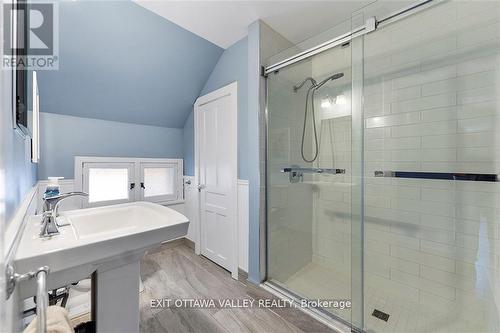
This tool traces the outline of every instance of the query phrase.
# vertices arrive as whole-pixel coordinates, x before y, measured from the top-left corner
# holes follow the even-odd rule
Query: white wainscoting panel
[[[81,200],[85,200],[85,198],[77,197],[72,197],[65,200],[61,202],[59,210],[62,211],[74,209],[78,209],[82,207]],[[37,196],[37,210],[38,214],[41,211],[43,203],[43,196],[45,189],[49,182],[47,180],[43,180],[38,182],[37,186],[38,188],[36,196]],[[75,183],[74,179],[64,179],[59,181],[60,185],[60,192],[65,193],[75,191]],[[184,203],[177,203],[169,205],[167,206],[185,215],[185,210]]]
[[[189,219],[190,223],[188,228],[188,232],[186,238],[195,243],[197,233],[198,231],[196,227],[197,226],[198,212],[197,202],[198,198],[198,194],[195,182],[194,176],[184,176],[184,188],[185,206],[185,210],[184,215]]]
[[[248,214],[248,180],[238,180],[238,210],[239,244],[239,268],[245,271],[248,271],[248,239],[249,235]],[[195,181],[193,176],[184,176],[184,196],[185,202],[180,204],[171,205],[169,207],[185,215],[190,220],[190,224],[188,230],[187,238],[194,242],[196,238],[198,211],[198,193],[196,187]],[[62,202],[60,208],[61,211],[81,208],[81,197],[69,198]],[[43,202],[43,194],[49,181],[44,180],[37,183],[38,190],[36,195],[37,201],[37,212],[40,212]],[[61,194],[75,190],[75,183],[73,179],[64,179],[60,181],[60,188]],[[185,183],[190,181],[190,184]]]
[[[36,209],[36,193],[37,189],[35,185],[25,196],[23,200],[18,207],[13,217],[9,222],[5,231],[5,243],[4,254],[7,262],[11,262],[15,254],[27,221],[27,217],[34,214]],[[22,319],[20,315],[21,300],[19,298],[19,287],[16,287],[13,293],[5,303],[5,311],[2,324],[0,330],[2,332],[8,332],[17,333],[22,331],[24,327],[22,327]],[[26,272],[15,272],[22,274]]]
[[[239,268],[248,273],[248,257],[249,253],[248,249],[249,229],[249,186],[248,180],[238,180],[238,222],[239,244]]]

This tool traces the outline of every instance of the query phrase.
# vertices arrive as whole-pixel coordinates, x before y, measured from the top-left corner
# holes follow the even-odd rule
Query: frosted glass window
[[[89,186],[89,203],[105,201],[126,200],[129,198],[129,176],[127,168],[89,168],[88,182]]]
[[[166,167],[164,168],[144,168],[144,180],[145,186],[144,193],[144,197],[149,197],[169,195],[173,195],[175,192],[174,184],[175,170],[173,167]]]

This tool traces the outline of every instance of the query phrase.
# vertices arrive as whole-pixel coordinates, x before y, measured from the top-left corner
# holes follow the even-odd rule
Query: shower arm
[[[306,82],[309,81],[311,82],[312,86],[312,87],[316,86],[316,81],[311,77],[307,77],[307,78],[303,80],[300,84],[294,86],[293,88],[294,92],[296,92],[303,87]]]

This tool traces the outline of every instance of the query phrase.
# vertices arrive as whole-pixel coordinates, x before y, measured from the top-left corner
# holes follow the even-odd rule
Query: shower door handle
[[[491,182],[498,182],[498,175],[494,174],[487,174],[465,173],[454,173],[432,172],[424,172],[402,171],[378,170],[374,172],[374,176],[377,177],[400,178],[419,179],[446,180],[472,181]]]

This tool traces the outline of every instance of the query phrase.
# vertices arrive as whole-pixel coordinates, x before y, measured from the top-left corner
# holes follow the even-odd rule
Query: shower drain
[[[384,312],[377,309],[374,309],[372,313],[372,317],[373,316],[377,318],[386,322],[388,321],[390,315]]]

